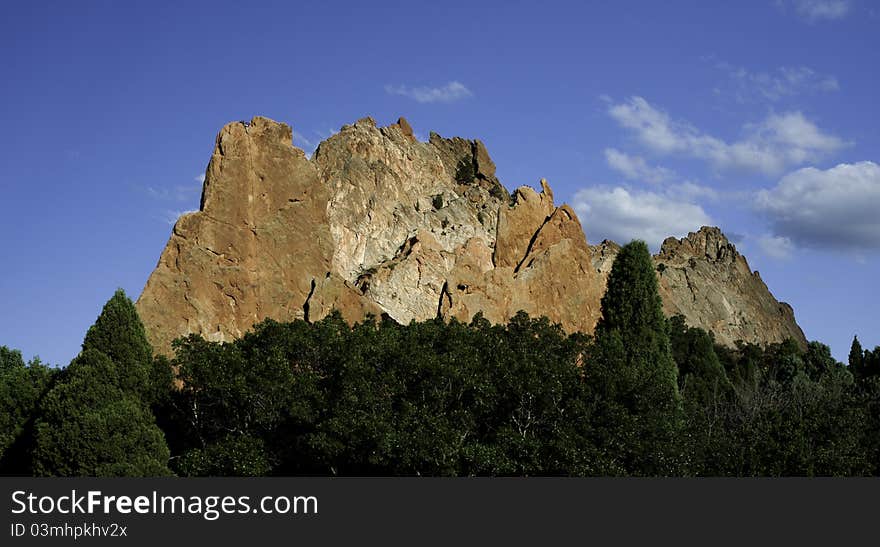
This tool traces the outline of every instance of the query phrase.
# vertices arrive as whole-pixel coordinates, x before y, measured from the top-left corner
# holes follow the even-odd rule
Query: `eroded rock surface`
[[[606,279],[619,247],[611,241],[590,247],[578,218],[568,205],[556,206],[548,182],[540,180],[540,191],[524,185],[510,195],[496,177],[494,164],[482,142],[431,134],[429,141],[419,143],[406,119],[382,128],[371,118],[362,119],[322,142],[311,159],[291,143],[291,127],[259,116],[247,123],[230,123],[220,131],[206,175],[200,210],[180,218],[137,304],[155,349],[168,354],[173,338],[194,332],[213,340],[232,340],[265,318],[318,320],[337,308],[350,323],[385,312],[399,322],[452,317],[468,321],[479,311],[492,322],[504,322],[521,309],[535,316],[546,315],[569,331],[591,332],[598,320]],[[665,311],[684,314],[689,323],[714,330],[720,342],[731,344],[737,339],[770,343],[791,336],[804,341],[789,306],[777,302],[757,275],[717,228],[704,228],[682,240],[668,239],[656,259]]]
[[[806,338],[795,320],[792,307],[774,298],[756,270],[752,272],[746,260],[717,227],[704,227],[680,240],[670,237],[663,242],[660,252],[654,258],[659,275],[660,291],[666,315],[683,314],[689,323],[714,332],[718,342],[731,346],[738,340],[755,343],[773,342],[792,338],[805,348]]]
[[[717,227],[703,227],[681,239],[670,237],[664,241],[658,254],[653,257],[658,277],[660,294],[663,301],[664,311],[668,316],[680,314],[686,318],[688,324],[712,331],[719,343],[733,347],[738,340],[752,343],[763,344],[792,338],[802,346],[806,347],[806,338],[795,320],[791,306],[774,298],[756,270],[752,272],[745,258]],[[593,266],[606,280],[620,247],[614,242],[605,241],[591,248],[593,255]]]

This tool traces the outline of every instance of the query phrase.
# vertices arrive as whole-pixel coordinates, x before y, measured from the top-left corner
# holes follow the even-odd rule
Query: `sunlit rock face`
[[[429,142],[418,142],[406,120],[381,128],[370,118],[362,119],[322,142],[311,158],[293,145],[290,126],[257,116],[249,122],[230,123],[220,131],[206,174],[199,211],[181,216],[136,305],[157,351],[169,354],[171,340],[193,332],[218,341],[233,340],[262,320],[320,319],[336,308],[349,323],[384,313],[403,323],[441,317],[468,321],[479,311],[492,322],[504,322],[520,310],[555,321],[568,331],[592,332],[598,319],[607,276],[619,247],[611,241],[590,247],[577,215],[568,205],[556,206],[549,185],[542,179],[539,190],[523,185],[510,195],[496,177],[494,164],[482,142],[431,134]],[[717,228],[703,228],[682,240],[668,239],[655,259],[666,312],[683,314],[690,324],[713,330],[721,343],[731,344],[738,339],[765,344],[791,337],[805,343],[790,306],[776,301],[756,274]]]

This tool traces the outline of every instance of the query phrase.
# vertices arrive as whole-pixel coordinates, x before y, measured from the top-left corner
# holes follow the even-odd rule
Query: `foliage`
[[[667,328],[652,261],[646,243],[635,240],[621,248],[609,275],[606,293],[602,300],[602,317],[596,328],[596,339],[585,374],[595,409],[592,425],[599,433],[598,445],[603,447],[603,472],[610,474],[635,474],[658,475],[678,473],[678,458],[675,440],[682,425],[682,405],[677,383],[678,371],[671,353]]]
[[[64,476],[152,476],[168,474],[166,464],[169,454],[164,438],[148,408],[131,393],[126,393],[119,385],[117,367],[104,353],[91,349],[85,351],[66,368],[60,381],[44,398],[41,405],[41,414],[36,426],[36,447],[34,455],[34,474],[39,475]]]
[[[42,364],[37,357],[26,365],[19,352],[0,345],[0,475],[26,475],[30,473],[30,454],[33,448],[33,423],[39,401],[51,384],[55,371]]]
[[[580,371],[575,364],[586,340],[567,336],[555,325],[520,314],[506,326],[493,326],[479,316],[471,323],[432,321],[401,326],[389,320],[369,320],[350,328],[336,313],[314,324],[265,322],[240,340],[226,345],[211,344],[194,335],[178,342],[176,362],[184,388],[175,395],[175,410],[190,429],[173,448],[182,455],[176,470],[182,473],[219,474],[216,464],[200,467],[207,454],[227,454],[231,433],[239,439],[262,439],[263,445],[249,444],[248,460],[271,465],[273,474],[392,474],[417,475],[569,473],[571,469],[586,469],[577,440],[583,412]],[[235,458],[211,456],[231,469],[240,464]]]
[[[56,383],[41,400],[36,421],[34,450],[32,466],[35,475],[82,476],[152,476],[169,474],[167,464],[170,454],[163,432],[158,426],[150,405],[160,401],[159,394],[170,386],[152,382],[171,376],[154,371],[152,353],[144,329],[131,300],[119,289],[105,305],[100,315],[85,336],[82,352],[60,375]]]
[[[469,323],[435,320],[401,325],[385,316],[349,326],[337,312],[315,323],[265,321],[232,343],[213,343],[195,335],[176,340],[174,358],[153,357],[134,307],[121,290],[112,297],[86,336],[81,354],[64,370],[49,369],[36,359],[26,365],[20,353],[0,346],[0,474],[147,476],[175,473],[185,476],[336,475],[617,475],[808,476],[880,474],[880,348],[864,351],[855,339],[848,367],[833,360],[828,347],[815,341],[802,348],[792,340],[764,347],[740,343],[734,349],[715,345],[712,333],[687,325],[682,317],[664,318],[647,247],[636,241],[623,248],[613,268],[595,338],[566,333],[557,325],[519,313],[506,324],[492,324],[479,314]]]
[[[87,331],[82,347],[83,352],[94,350],[102,352],[113,362],[117,364],[115,376],[121,388],[128,392],[142,396],[148,396],[150,389],[152,357],[152,350],[146,336],[145,329],[132,302],[122,289],[118,289],[106,303],[96,321]]]

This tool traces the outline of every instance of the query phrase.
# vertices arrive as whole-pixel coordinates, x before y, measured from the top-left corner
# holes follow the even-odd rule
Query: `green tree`
[[[715,344],[712,334],[700,328],[687,326],[683,316],[677,315],[668,319],[671,352],[678,368],[679,388],[684,398],[705,406],[719,395],[724,396],[732,387],[715,349]]]
[[[277,441],[279,426],[289,417],[290,408],[298,403],[293,399],[299,394],[293,381],[293,366],[283,355],[288,333],[279,323],[268,321],[256,326],[256,331],[230,344],[215,344],[195,335],[174,342],[177,356],[174,361],[182,387],[172,395],[172,405],[176,412],[172,421],[176,428],[170,436],[174,454],[179,456],[174,469],[182,475],[236,475],[247,476],[269,474],[276,458],[269,452]]]
[[[718,467],[717,460],[721,452],[724,439],[723,421],[724,409],[732,394],[732,386],[716,352],[712,334],[700,328],[688,327],[680,314],[668,319],[668,327],[672,352],[679,371],[678,381],[684,409],[684,431],[682,435],[682,450],[687,456],[688,469],[681,471],[701,475],[709,474]]]
[[[42,400],[37,424],[33,466],[35,474],[69,476],[147,476],[168,474],[169,449],[150,407],[157,400],[152,378],[162,378],[161,374],[154,374],[152,352],[134,305],[121,289],[115,292],[85,336],[82,353],[62,372],[58,381]]]
[[[492,328],[497,334],[498,343],[488,344],[483,336],[475,340],[474,351],[491,346],[492,351],[477,353],[486,357],[491,375],[488,379],[496,393],[493,409],[485,416],[476,416],[479,423],[492,426],[484,433],[482,445],[495,460],[494,467],[476,469],[481,473],[517,475],[585,475],[597,473],[595,452],[589,429],[588,403],[584,393],[583,372],[579,365],[588,345],[588,340],[580,335],[567,336],[559,325],[551,324],[547,318],[532,319],[520,311],[506,325]],[[484,390],[485,386],[474,386]]]
[[[865,380],[869,378],[880,376],[880,347],[875,347],[874,350],[863,350],[858,338],[854,337],[849,356],[849,361],[850,369],[854,376],[859,380]]]
[[[804,352],[796,343],[784,342],[761,349],[753,345],[740,345],[738,349],[727,353],[725,359],[731,360],[729,370],[753,370],[733,380],[733,394],[720,406],[715,447],[701,462],[696,472],[707,475],[758,476],[795,476],[858,475],[868,472],[869,467],[864,446],[866,417],[866,408],[848,369],[833,359],[827,346],[811,341]]]
[[[145,330],[134,305],[122,289],[117,289],[113,296],[107,301],[96,321],[88,330],[82,345],[82,351],[96,350],[105,354],[116,366],[119,386],[127,392],[139,395],[149,401],[152,396],[153,362],[152,349],[147,339]]]
[[[880,376],[880,345],[871,351],[866,351],[865,353],[864,368],[862,376],[866,378],[876,377]]]
[[[268,459],[263,439],[245,435],[231,433],[202,448],[192,449],[183,455],[177,465],[178,472],[184,476],[236,476],[245,477],[264,476],[270,473],[272,467]]]
[[[677,383],[678,370],[671,354],[667,328],[652,261],[646,243],[635,240],[622,248],[615,261],[609,276],[606,293],[602,300],[602,316],[596,328],[596,337],[592,355],[586,366],[586,379],[595,400],[595,411],[592,417],[598,437],[596,444],[604,453],[603,473],[658,475],[677,473],[679,460],[676,442],[682,423],[682,405]]]
[[[825,344],[815,341],[810,341],[803,356],[804,366],[804,373],[813,381],[818,381],[825,377],[829,372],[836,371],[840,372],[842,365],[835,360],[831,354],[830,347]],[[851,371],[848,375],[852,376]]]
[[[864,366],[865,353],[859,341],[857,336],[854,336],[848,358],[848,364],[853,375],[858,376],[862,373]]]
[[[41,415],[36,425],[36,447],[34,453],[34,474],[42,476],[156,476],[169,474],[167,467],[169,452],[162,432],[156,425],[153,415],[137,395],[128,392],[120,386],[118,367],[102,352],[90,349],[83,352],[64,370],[61,380],[47,394],[41,404]]]
[[[19,351],[0,346],[0,475],[30,475],[30,460],[33,447],[33,426],[39,402],[51,384],[56,370],[43,365],[37,357],[25,364]]]

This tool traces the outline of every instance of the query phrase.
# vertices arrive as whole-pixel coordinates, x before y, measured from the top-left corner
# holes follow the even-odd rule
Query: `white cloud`
[[[772,72],[753,72],[741,67],[734,66],[724,62],[716,62],[715,67],[727,73],[732,83],[732,91],[739,102],[745,102],[756,99],[762,99],[772,101],[778,101],[784,98],[810,92],[823,92],[838,91],[840,87],[838,80],[833,76],[820,74],[808,67],[781,67]],[[723,94],[724,90],[717,88],[716,94]]]
[[[759,191],[756,197],[756,208],[768,216],[775,235],[787,238],[794,244],[805,247],[841,250],[859,250],[880,249],[880,165],[869,161],[850,164],[840,164],[825,171],[811,167],[797,170],[783,177],[773,189]]]
[[[579,191],[574,195],[573,205],[585,226],[589,227],[588,237],[595,242],[604,239],[611,239],[620,243],[625,243],[633,239],[641,239],[647,242],[651,248],[656,250],[664,239],[669,236],[681,237],[702,226],[712,224],[711,219],[699,205],[686,202],[653,192],[631,191],[622,187],[590,187]]]
[[[754,171],[770,174],[778,174],[788,167],[817,159],[842,148],[848,144],[835,136],[826,134],[799,112],[772,114],[759,124],[745,125],[746,135],[743,139],[730,143],[702,132],[690,124],[672,119],[667,113],[653,107],[643,97],[633,96],[628,101],[609,106],[609,114],[621,126],[632,131],[645,146],[658,153],[685,155],[706,161],[719,169],[728,169]]]
[[[834,20],[841,19],[847,16],[852,6],[851,0],[790,0],[790,4],[793,6],[795,13],[807,20],[813,22],[821,20]],[[777,3],[784,7],[786,3],[781,0]]]
[[[663,153],[670,153],[685,150],[694,144],[699,138],[697,130],[690,126],[673,122],[667,114],[654,108],[642,97],[634,96],[627,103],[613,104],[609,107],[609,115],[623,127],[635,131],[643,144],[656,151]]]
[[[472,96],[473,94],[465,85],[457,81],[452,81],[442,86],[436,87],[412,87],[404,85],[395,86],[393,85],[386,85],[385,90],[388,94],[405,96],[421,103],[452,102]]]
[[[638,180],[651,183],[659,183],[674,177],[674,172],[666,168],[659,166],[651,166],[640,156],[629,155],[614,148],[607,148],[604,152],[607,163],[613,169],[619,172],[626,178],[630,180]]]
[[[200,184],[203,184],[206,176],[205,173],[197,174],[194,178],[194,180]]]
[[[666,194],[677,199],[692,201],[699,199],[707,199],[713,201],[719,200],[722,194],[713,188],[696,183],[690,180],[670,185],[666,188]]]
[[[708,199],[714,201],[720,199],[721,193],[713,188],[703,185],[691,180],[682,180],[674,170],[657,165],[649,165],[645,159],[640,156],[628,154],[614,148],[605,148],[604,154],[609,167],[621,173],[626,179],[641,182],[646,182],[659,185],[657,192],[676,200],[693,201],[699,199]]]
[[[794,163],[801,163],[811,159],[815,155],[820,155],[834,152],[844,147],[846,143],[836,136],[824,134],[817,126],[807,119],[799,112],[792,112],[780,115],[771,114],[760,124],[748,127],[753,128],[752,143],[769,147],[778,146],[781,152],[787,155],[789,160]]]
[[[758,238],[757,243],[761,250],[770,257],[781,260],[790,258],[794,250],[794,245],[790,238],[783,236],[774,236],[769,234],[765,234]]]

